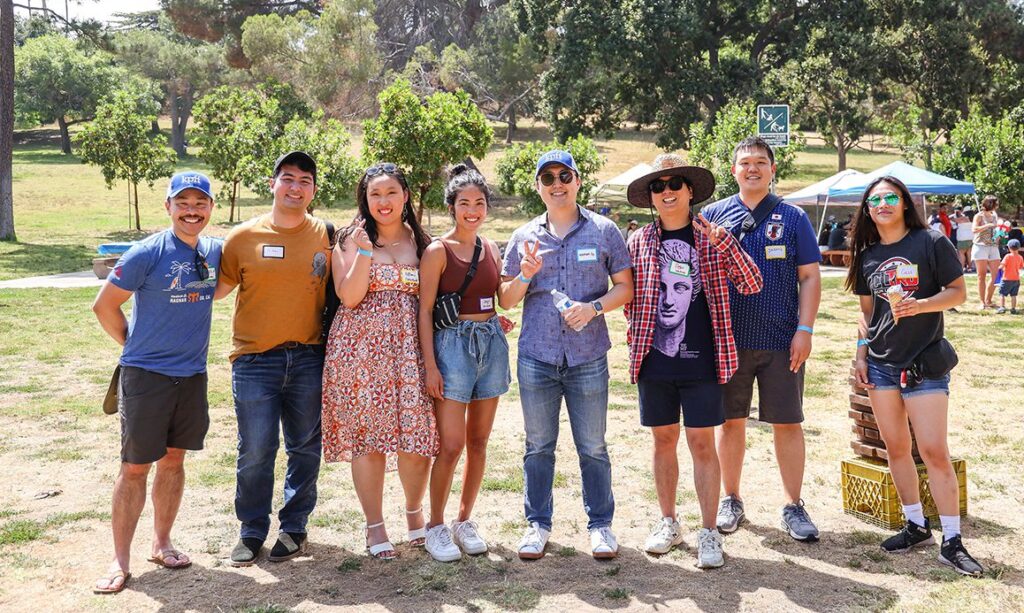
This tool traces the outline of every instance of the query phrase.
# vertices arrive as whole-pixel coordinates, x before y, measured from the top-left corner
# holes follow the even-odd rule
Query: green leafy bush
[[[536,190],[534,176],[537,160],[545,152],[552,149],[564,149],[572,154],[580,173],[582,185],[577,196],[577,202],[581,204],[587,201],[597,182],[596,175],[605,161],[600,155],[593,141],[585,136],[575,136],[563,143],[534,141],[509,147],[498,162],[496,168],[501,192],[521,197],[520,208],[525,212],[537,214],[545,210],[544,204]]]

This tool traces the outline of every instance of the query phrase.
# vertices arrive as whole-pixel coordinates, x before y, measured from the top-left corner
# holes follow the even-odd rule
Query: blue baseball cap
[[[186,189],[196,189],[204,193],[212,199],[214,199],[209,178],[203,174],[196,171],[183,171],[172,176],[167,192],[167,198],[173,198]]]
[[[552,164],[560,164],[570,169],[578,175],[579,173],[573,157],[569,152],[564,150],[555,149],[547,152],[540,156],[536,165],[535,180],[545,167]]]
[[[1017,239],[1010,239],[1007,244],[1008,248],[1014,249],[1014,248],[1018,249],[1022,246],[1021,245],[1020,241]]]

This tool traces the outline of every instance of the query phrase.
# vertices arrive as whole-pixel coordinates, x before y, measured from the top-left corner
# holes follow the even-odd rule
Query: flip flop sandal
[[[189,557],[188,562],[180,563],[181,558],[186,555],[176,549],[169,549],[167,550],[162,550],[148,559],[149,562],[153,563],[165,568],[174,570],[187,568],[193,564]],[[167,562],[167,558],[174,558],[180,562],[177,564],[171,564]]]
[[[371,556],[377,559],[388,561],[394,560],[397,556],[397,552],[390,540],[371,545],[367,542],[367,549]],[[365,526],[366,537],[368,540],[368,535],[369,529],[384,526],[384,521],[374,524]]]
[[[423,527],[416,529],[410,529],[407,534],[409,545],[413,547],[424,547],[426,539],[426,529],[425,525]],[[422,513],[422,506],[420,508],[411,511],[407,510],[405,514],[412,515]]]
[[[132,576],[130,572],[126,572],[122,570],[119,570],[109,574],[106,578],[108,587],[102,588],[94,585],[93,589],[93,593],[98,594],[115,594],[124,590]],[[118,578],[122,578],[121,583],[116,587],[112,587],[114,583]]]

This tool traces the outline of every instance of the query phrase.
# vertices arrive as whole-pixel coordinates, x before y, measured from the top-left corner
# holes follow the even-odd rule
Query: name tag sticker
[[[765,257],[770,260],[777,259],[786,259],[786,245],[765,245]]]
[[[418,270],[414,269],[401,269],[401,278],[402,282],[410,284],[418,283],[419,279]]]
[[[488,311],[494,308],[493,300],[494,301],[493,297],[484,297],[480,299],[480,311]]]
[[[263,258],[284,259],[284,246],[272,245],[264,245],[262,250]]]
[[[691,268],[689,263],[685,262],[679,262],[673,261],[670,263],[669,272],[672,274],[687,277],[691,276]]]
[[[597,262],[597,247],[586,247],[584,248],[577,248],[576,253],[578,262]]]
[[[918,265],[914,264],[904,264],[897,266],[896,277],[899,281],[913,280],[918,280]]]

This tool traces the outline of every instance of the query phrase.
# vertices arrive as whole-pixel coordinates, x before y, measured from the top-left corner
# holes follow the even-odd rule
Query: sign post
[[[757,118],[758,136],[774,147],[786,147],[789,143],[790,110],[789,105],[758,105],[757,110]]]

